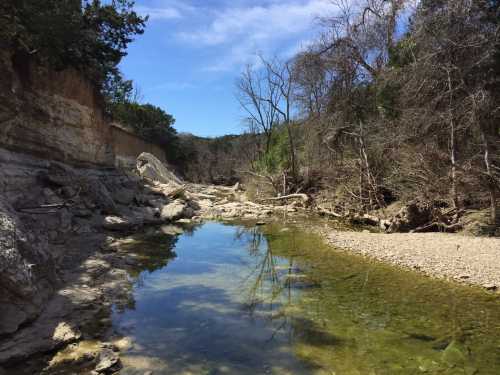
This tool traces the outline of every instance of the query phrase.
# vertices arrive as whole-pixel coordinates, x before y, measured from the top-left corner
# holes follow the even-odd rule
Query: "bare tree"
[[[267,153],[270,147],[273,131],[275,127],[279,122],[279,114],[274,103],[279,102],[281,95],[279,88],[274,85],[269,85],[261,70],[256,69],[248,64],[236,83],[237,91],[237,98],[242,108],[248,116],[246,120],[249,125],[254,129],[259,129],[260,132],[264,134],[266,139],[265,146],[265,152]]]
[[[268,93],[277,92],[280,94],[275,96],[270,95],[266,97],[261,98],[274,108],[278,114],[281,121],[286,127],[288,136],[291,168],[292,175],[295,181],[297,180],[296,151],[294,141],[294,136],[292,126],[292,121],[291,117],[293,102],[294,76],[292,70],[292,63],[289,61],[284,61],[277,58],[267,60],[261,54],[260,58],[264,66],[266,83],[269,88]]]
[[[397,41],[396,30],[398,19],[408,1],[402,0],[364,0],[357,2],[346,0],[333,0],[339,10],[335,16],[323,18],[323,24],[327,27],[327,31],[322,38],[322,47],[318,53],[323,54],[334,50],[342,50],[344,55],[359,65],[363,73],[369,78],[374,79],[378,77],[388,61],[390,51]]]

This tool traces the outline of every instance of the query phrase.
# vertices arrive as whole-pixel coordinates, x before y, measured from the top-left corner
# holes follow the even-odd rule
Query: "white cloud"
[[[333,13],[336,8],[330,0],[285,0],[277,2],[273,1],[265,5],[241,7],[235,7],[212,11],[213,18],[206,27],[192,31],[185,31],[177,33],[177,37],[181,42],[203,47],[219,47],[225,51],[218,62],[207,68],[209,70],[228,70],[236,65],[254,61],[256,51],[267,53],[285,41],[291,38],[301,38],[308,39],[313,28],[317,17],[326,16]]]
[[[148,2],[149,5],[140,5],[134,6],[137,12],[142,15],[149,15],[150,19],[159,21],[164,20],[168,20],[184,18],[189,14],[191,14],[196,11],[196,8],[189,3],[189,1],[183,0],[153,0],[152,2]]]
[[[135,9],[139,14],[144,16],[148,15],[150,20],[164,20],[177,19],[182,18],[182,14],[181,14],[180,10],[174,7],[158,8],[154,8],[142,6],[137,6]]]

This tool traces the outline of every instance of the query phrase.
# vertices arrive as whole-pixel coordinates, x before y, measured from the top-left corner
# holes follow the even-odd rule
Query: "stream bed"
[[[294,227],[273,224],[260,227],[249,225],[230,225],[209,222],[182,234],[172,245],[175,257],[150,262],[154,265],[134,274],[133,304],[114,309],[112,318],[113,330],[128,340],[130,346],[121,355],[123,367],[120,374],[326,374],[330,375],[443,374],[500,374],[500,300],[498,296],[473,288],[428,278],[421,275],[332,250],[316,236]]]

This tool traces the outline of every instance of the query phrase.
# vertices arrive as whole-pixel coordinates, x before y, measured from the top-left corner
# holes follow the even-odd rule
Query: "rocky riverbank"
[[[329,243],[336,247],[399,266],[416,270],[432,277],[444,278],[463,283],[480,286],[486,289],[496,291],[500,288],[500,238],[474,237],[457,234],[437,233],[396,233],[392,234],[345,231],[323,231]]]
[[[0,315],[0,375],[3,367],[9,368],[9,373],[32,373],[26,361],[45,353],[50,353],[77,341],[100,340],[99,350],[92,350],[93,356],[90,362],[98,373],[109,373],[115,363],[109,359],[114,347],[107,339],[111,307],[127,303],[131,286],[129,271],[141,264],[142,256],[127,245],[127,241],[138,242],[131,235],[151,230],[174,240],[183,228],[206,219],[252,219],[261,221],[278,213],[285,216],[300,210],[293,205],[283,206],[262,205],[249,202],[238,186],[224,187],[187,184],[180,180],[151,155],[145,153],[139,157],[136,172],[131,172],[115,169],[75,168],[65,164],[16,153],[0,149]]]

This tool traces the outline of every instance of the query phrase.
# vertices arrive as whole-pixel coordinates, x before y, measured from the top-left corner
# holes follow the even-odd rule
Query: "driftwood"
[[[338,218],[344,218],[345,216],[341,214],[337,213],[333,211],[320,206],[319,205],[316,209],[319,214],[323,216],[328,216]]]
[[[45,204],[36,206],[22,207],[17,209],[17,211],[30,214],[50,214],[57,213],[59,209],[66,207],[70,207],[73,205],[73,201],[71,199],[61,203],[51,204]]]
[[[362,215],[353,215],[348,213],[346,214],[340,214],[334,211],[325,208],[320,206],[317,207],[317,212],[322,215],[336,218],[346,220],[354,224],[377,226],[380,226],[381,219],[375,216],[366,214]]]
[[[305,203],[307,203],[310,199],[311,198],[307,195],[302,193],[299,193],[295,194],[291,194],[278,197],[268,198],[263,198],[258,200],[263,201],[276,201],[290,199],[300,199]]]
[[[415,229],[410,231],[410,233],[433,232],[437,231],[450,233],[454,233],[463,228],[463,225],[460,223],[448,224],[441,222],[432,222],[432,223],[421,226]]]

